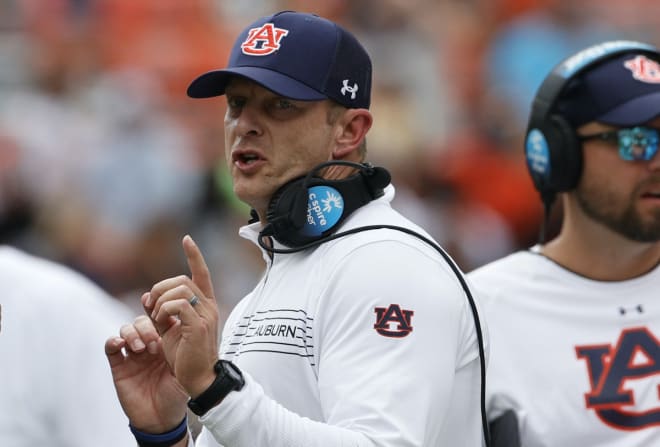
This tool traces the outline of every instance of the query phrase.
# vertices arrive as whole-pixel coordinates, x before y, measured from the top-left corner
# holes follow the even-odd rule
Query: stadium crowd
[[[543,76],[559,60],[578,49],[604,39],[629,38],[660,44],[660,4],[649,0],[623,2],[540,0],[330,0],[317,2],[297,0],[47,0],[1,0],[0,5],[0,241],[71,266],[137,310],[140,294],[158,280],[186,269],[179,245],[182,234],[191,233],[205,252],[216,282],[223,285],[220,306],[231,307],[248,289],[262,268],[258,253],[237,235],[235,229],[249,218],[249,211],[234,198],[224,166],[222,129],[223,99],[191,101],[184,92],[194,75],[223,65],[234,35],[254,17],[283,9],[314,12],[343,24],[360,38],[372,55],[375,67],[372,110],[378,118],[370,135],[371,159],[391,169],[399,187],[394,205],[430,230],[467,271],[536,241],[542,210],[524,164],[522,140],[531,99]]]

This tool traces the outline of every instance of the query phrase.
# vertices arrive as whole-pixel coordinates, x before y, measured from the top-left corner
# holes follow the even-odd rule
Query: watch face
[[[232,379],[236,381],[240,380],[241,377],[240,376],[235,370],[235,369],[230,366],[231,367],[228,367],[226,371],[227,371],[228,375],[231,376]]]
[[[223,362],[224,369],[225,373],[236,385],[236,389],[241,389],[244,384],[244,380],[242,375],[240,371],[233,363],[229,362]]]

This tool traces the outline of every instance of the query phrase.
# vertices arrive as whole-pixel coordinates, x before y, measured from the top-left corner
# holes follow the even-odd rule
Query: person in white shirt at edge
[[[562,213],[558,235],[545,244],[545,235],[532,249],[515,253],[470,272],[469,280],[480,293],[491,340],[487,399],[493,437],[507,439],[506,446],[600,446],[639,447],[660,446],[660,344],[660,267],[660,156],[658,152],[660,125],[660,52],[644,42],[609,41],[585,49],[559,63],[540,87],[532,107],[525,146],[528,169],[546,207],[546,221],[555,196],[561,197]]]
[[[203,424],[196,446],[268,447],[353,446],[480,446],[483,437],[480,410],[480,353],[476,322],[459,277],[435,248],[416,237],[391,229],[363,231],[285,254],[301,235],[284,228],[280,238],[266,236],[276,223],[298,210],[307,228],[329,221],[338,196],[318,192],[319,204],[301,203],[277,212],[278,196],[285,200],[288,183],[312,173],[319,164],[330,161],[361,163],[366,155],[365,136],[372,123],[370,103],[371,63],[368,54],[352,35],[334,23],[315,15],[288,11],[262,18],[248,26],[236,40],[227,68],[203,74],[189,85],[188,95],[196,98],[226,95],[225,148],[236,195],[255,209],[258,220],[240,229],[240,234],[261,247],[267,267],[263,278],[229,315],[218,347],[217,332],[219,317],[212,284],[201,251],[188,235],[181,241],[192,274],[162,280],[141,298],[147,314],[121,327],[119,337],[109,337],[105,347],[119,397],[139,445],[193,445],[186,421],[187,404]],[[399,225],[429,238],[425,231],[395,212],[389,204],[395,194],[386,170],[364,165],[339,165],[324,170],[324,181],[341,190],[341,178],[362,184],[377,179],[369,188],[376,192],[342,222],[340,232],[375,224]],[[364,187],[354,187],[342,198],[348,203]]]
[[[135,314],[81,274],[67,267],[32,255],[8,245],[0,245],[0,280],[4,285],[0,301],[2,308],[2,329],[0,333],[0,382],[3,388],[0,394],[0,447],[32,447],[36,446],[71,447],[134,445],[134,439],[126,429],[128,420],[117,400],[106,358],[101,349],[109,333]]]

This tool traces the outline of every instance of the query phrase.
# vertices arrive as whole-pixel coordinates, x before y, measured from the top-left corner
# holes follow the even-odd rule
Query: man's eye
[[[293,105],[289,100],[285,99],[278,99],[275,104],[278,109],[283,109],[281,110],[289,109],[293,107]]]
[[[239,108],[243,106],[245,102],[246,101],[242,98],[238,97],[228,97],[227,100],[227,104],[232,108]]]

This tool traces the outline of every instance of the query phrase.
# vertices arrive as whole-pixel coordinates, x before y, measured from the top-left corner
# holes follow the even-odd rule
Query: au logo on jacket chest
[[[376,314],[376,322],[374,325],[374,329],[381,335],[389,337],[400,338],[407,336],[413,329],[411,322],[414,311],[402,309],[398,304],[390,304],[387,308],[383,307],[377,307],[373,310]]]

